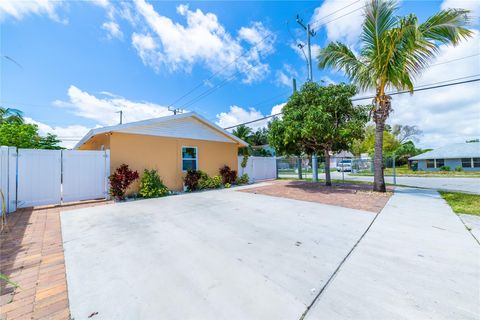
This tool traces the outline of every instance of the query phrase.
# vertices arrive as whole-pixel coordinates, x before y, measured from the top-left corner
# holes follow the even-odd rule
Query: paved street
[[[396,183],[400,185],[433,189],[438,190],[455,191],[480,194],[480,178],[469,178],[453,177],[449,178],[437,177],[397,177]],[[343,179],[357,181],[364,181],[373,182],[373,176],[354,176],[347,172],[344,173],[335,171],[331,173],[332,179]],[[385,178],[386,183],[393,183],[393,177],[387,175]],[[287,177],[298,178],[296,174],[291,174]],[[324,179],[324,174],[319,174],[319,178]]]

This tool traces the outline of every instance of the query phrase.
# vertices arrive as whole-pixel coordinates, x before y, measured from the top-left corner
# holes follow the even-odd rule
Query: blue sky
[[[224,127],[277,112],[291,91],[291,78],[295,76],[300,86],[306,79],[306,63],[296,44],[305,41],[305,33],[294,21],[298,12],[305,21],[313,24],[318,34],[312,39],[314,52],[334,40],[346,42],[353,48],[358,48],[358,38],[363,2],[351,0],[303,2],[299,1],[263,2],[147,2],[140,0],[129,2],[98,0],[89,2],[4,1],[0,3],[1,39],[1,67],[0,102],[3,106],[21,109],[30,122],[38,123],[41,133],[52,132],[63,138],[66,146],[71,146],[90,128],[118,123],[118,110],[124,111],[125,122],[170,114],[166,107],[193,88],[198,88],[173,106],[198,113]],[[425,132],[418,143],[425,147],[433,147],[450,142],[459,142],[480,136],[480,106],[475,92],[479,85],[475,84],[418,94],[397,96],[390,123],[417,125]],[[466,57],[480,53],[477,32],[475,38],[456,48],[442,48],[437,64],[442,63],[417,80],[419,85],[480,74],[479,56]],[[478,17],[479,1],[402,1],[399,14],[415,13],[422,20],[444,7],[462,7],[472,9]],[[314,66],[314,80],[323,80],[327,83],[345,81],[341,74],[329,71],[318,71]],[[472,29],[478,29],[478,18],[474,18]],[[452,110],[457,110],[452,120]]]

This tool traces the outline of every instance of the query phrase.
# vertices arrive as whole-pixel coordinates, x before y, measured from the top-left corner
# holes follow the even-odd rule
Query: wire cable
[[[480,81],[480,77],[476,79],[466,80],[464,81],[433,86],[415,89],[412,91],[415,92],[422,91],[457,85],[470,83]],[[234,128],[243,125],[245,125],[264,120],[278,116],[282,114],[283,114],[283,112],[279,112],[279,113],[274,114],[257,119],[241,123],[236,125],[222,128],[226,130]],[[410,91],[406,90],[402,91],[400,91],[389,93],[386,94],[391,95],[395,95],[407,93],[410,93]],[[363,97],[359,98],[351,99],[351,101],[357,101],[369,99],[372,99],[376,96],[370,96],[368,97]],[[453,80],[448,80],[451,81]]]

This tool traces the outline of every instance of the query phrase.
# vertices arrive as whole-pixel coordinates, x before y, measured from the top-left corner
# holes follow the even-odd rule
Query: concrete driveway
[[[235,319],[299,319],[332,274],[369,225],[376,214],[369,212],[294,200],[226,190],[221,190],[116,204],[65,212],[61,215],[71,316],[76,319]]]

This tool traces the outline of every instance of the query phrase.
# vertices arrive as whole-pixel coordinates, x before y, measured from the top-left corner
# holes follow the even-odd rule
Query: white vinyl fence
[[[9,213],[19,208],[84,200],[104,198],[108,197],[108,180],[110,164],[109,151],[50,150],[28,149],[21,149],[1,147],[0,157],[1,161],[0,180],[0,187],[5,196]]]
[[[238,157],[238,162],[239,176],[245,173],[249,176],[251,182],[263,180],[267,180],[276,179],[277,175],[276,158],[274,157],[257,157],[249,156],[246,167],[242,169],[241,164],[243,159],[243,155]]]

